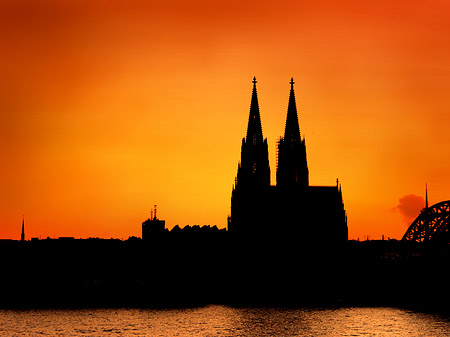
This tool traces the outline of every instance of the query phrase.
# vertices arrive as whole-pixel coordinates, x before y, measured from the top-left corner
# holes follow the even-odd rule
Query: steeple
[[[427,182],[426,185],[426,198],[425,209],[428,209],[428,199],[427,186]]]
[[[238,167],[238,171],[236,179],[236,187],[239,187],[252,189],[267,188],[270,184],[270,170],[268,158],[268,152],[267,139],[263,139],[261,120],[257,95],[256,84],[257,82],[255,76],[253,79],[253,86],[248,124],[246,137],[242,138],[241,157],[241,161]]]
[[[19,241],[23,242],[25,239],[24,224],[24,218],[23,216],[22,227],[21,236],[21,240]]]
[[[287,142],[301,142],[299,124],[295,98],[294,87],[294,81],[292,77],[290,82],[291,86],[288,106],[286,122],[285,127],[284,140]]]
[[[278,163],[276,176],[277,178],[277,186],[285,188],[301,187],[304,188],[309,186],[309,171],[307,165],[305,139],[301,140],[294,90],[293,86],[295,82],[291,77],[290,86],[291,84],[289,99],[284,138],[280,138],[278,145]]]
[[[263,142],[263,138],[261,121],[258,101],[256,85],[257,81],[255,76],[252,82],[253,82],[253,86],[251,102],[250,109],[246,139],[247,143],[251,143],[251,144],[255,145]]]
[[[253,86],[246,137],[242,138],[241,153],[241,159],[238,165],[238,169],[232,194],[231,207],[231,217],[228,225],[229,231],[246,231],[249,233],[256,229],[260,224],[264,222],[264,214],[260,211],[267,208],[263,197],[270,187],[270,171],[267,139],[263,139],[262,128],[258,100],[256,87],[257,79],[253,77]]]

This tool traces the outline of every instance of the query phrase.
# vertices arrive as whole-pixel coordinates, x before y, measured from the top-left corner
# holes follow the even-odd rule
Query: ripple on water
[[[450,321],[448,317],[392,308],[351,308],[329,309],[288,309],[266,308],[234,308],[223,306],[214,305],[199,308],[151,310],[139,309],[95,309],[73,310],[0,310],[0,336],[25,336],[34,335],[57,336],[179,336],[328,336],[409,336],[413,337],[424,336],[449,336]]]

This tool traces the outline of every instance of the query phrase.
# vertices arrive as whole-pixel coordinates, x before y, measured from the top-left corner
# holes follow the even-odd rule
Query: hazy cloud
[[[410,194],[404,196],[399,199],[399,204],[393,210],[399,211],[402,215],[405,221],[409,224],[418,216],[421,210],[425,207],[425,202],[424,197]]]

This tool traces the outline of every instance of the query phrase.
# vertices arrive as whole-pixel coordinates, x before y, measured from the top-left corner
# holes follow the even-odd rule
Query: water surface
[[[450,318],[443,316],[393,308],[350,308],[328,309],[288,309],[266,308],[235,308],[224,306],[212,305],[206,307],[182,309],[99,309],[65,310],[0,310],[0,336],[7,336],[143,336],[311,336],[450,336]]]

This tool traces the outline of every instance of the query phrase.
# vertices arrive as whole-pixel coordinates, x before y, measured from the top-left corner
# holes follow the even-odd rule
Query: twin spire
[[[292,77],[290,82],[291,86],[290,91],[288,108],[285,129],[284,140],[290,142],[301,142],[299,125],[295,97],[294,88],[293,86],[295,82]]]
[[[262,127],[259,108],[256,85],[256,77],[254,77],[252,82],[253,86],[247,132],[246,139],[247,142],[251,141],[255,145],[263,141]],[[291,84],[285,129],[284,140],[290,142],[299,142],[301,141],[299,124],[295,98],[293,77],[291,77],[290,85]]]
[[[253,82],[253,86],[251,102],[246,139],[247,142],[251,141],[252,145],[263,142],[263,138],[261,121],[258,101],[256,85],[257,81],[255,76],[252,82]]]
[[[298,187],[303,188],[309,186],[309,182],[305,142],[300,139],[300,132],[294,90],[294,81],[292,77],[290,83],[291,84],[288,108],[284,136],[277,143],[277,168],[276,172],[277,180],[277,186],[281,186],[285,188]],[[268,156],[268,148],[267,139],[263,139],[262,126],[260,115],[256,85],[256,79],[254,76],[250,110],[246,137],[242,141],[241,161],[238,170],[237,185],[259,186],[263,188],[270,186],[270,170]]]

